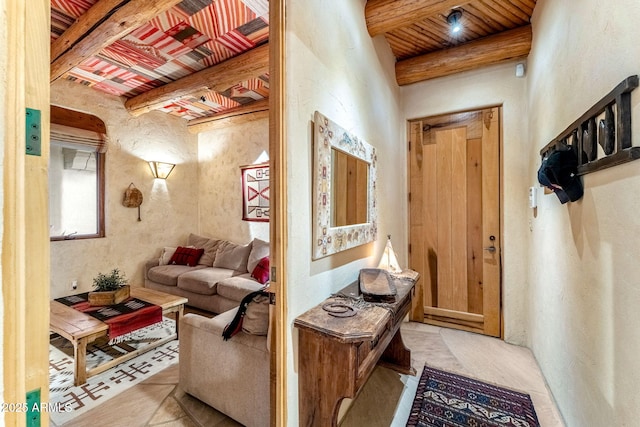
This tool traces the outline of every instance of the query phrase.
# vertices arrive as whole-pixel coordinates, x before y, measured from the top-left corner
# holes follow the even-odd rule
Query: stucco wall
[[[125,110],[121,99],[68,81],[60,81],[53,84],[51,90],[51,104],[96,115],[106,123],[109,142],[106,164],[105,216],[106,238],[95,239],[59,241],[51,243],[51,297],[55,298],[69,293],[69,286],[72,280],[78,280],[79,290],[91,290],[93,277],[99,272],[106,273],[116,267],[124,272],[132,285],[143,285],[143,266],[146,260],[159,255],[160,247],[184,244],[190,231],[197,231],[198,217],[198,179],[197,136],[186,132],[186,121],[160,112],[152,112],[135,118]],[[132,181],[143,194],[144,199],[141,208],[141,222],[137,221],[137,210],[122,206],[124,192]],[[151,159],[177,164],[167,181],[154,180],[147,163]]]
[[[501,157],[502,165],[501,189],[502,229],[502,258],[503,262],[502,295],[505,337],[506,341],[522,345],[526,344],[526,297],[527,289],[528,185],[528,145],[525,94],[525,79],[515,77],[515,61],[460,74],[431,80],[402,87],[401,92],[405,119],[410,119],[499,105],[503,107]]]
[[[268,154],[269,142],[269,119],[261,119],[201,133],[198,136],[200,199],[199,212],[200,228],[203,235],[224,239],[243,244],[250,242],[255,237],[269,242],[269,222],[250,222],[242,220],[242,196],[240,166],[249,165],[258,162],[263,163],[262,159]]]
[[[638,302],[640,298],[640,265],[638,261],[640,224],[640,199],[637,189],[640,185],[640,162],[633,162],[584,176],[585,195],[580,201],[562,206],[554,195],[541,196],[536,217],[529,213],[534,228],[530,235],[529,280],[530,321],[529,326],[531,346],[568,426],[636,426],[640,415],[638,355],[640,351],[640,330],[638,326]],[[581,2],[538,0],[532,21],[534,38],[529,61],[528,94],[530,156],[529,185],[536,182],[535,174],[540,162],[538,151],[629,75],[639,74],[640,8],[636,0],[621,0],[614,2],[587,0]],[[640,145],[640,89],[632,95],[633,145]]]
[[[288,373],[287,386],[288,426],[298,425],[297,333],[291,324],[295,317],[319,303],[330,295],[356,279],[360,268],[376,265],[383,250],[387,234],[393,234],[394,249],[398,250],[401,265],[406,266],[406,177],[405,128],[400,115],[399,92],[394,80],[394,59],[383,37],[371,39],[366,30],[364,20],[364,0],[356,1],[333,0],[320,2],[293,0],[287,2],[286,41],[286,108],[288,211],[288,226],[287,285],[289,330],[291,334],[287,355]],[[316,110],[378,149],[378,241],[315,261],[311,261],[312,237],[312,120]]]

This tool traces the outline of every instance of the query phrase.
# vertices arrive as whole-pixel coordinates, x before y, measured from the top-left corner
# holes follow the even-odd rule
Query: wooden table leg
[[[299,425],[306,427],[336,427],[338,414],[341,402],[346,397],[355,398],[355,380],[356,369],[353,365],[355,358],[355,350],[352,346],[303,330],[299,330],[299,375]]]
[[[184,314],[184,305],[180,305],[177,310],[176,313],[175,318],[175,322],[176,340],[179,336],[179,325],[180,321]]]
[[[74,381],[74,385],[77,386],[84,384],[87,380],[86,361],[86,350],[88,341],[88,337],[84,337],[77,340],[74,344],[74,358],[75,364]]]
[[[400,373],[410,375],[415,375],[416,371],[411,367],[411,350],[406,347],[402,339],[400,327],[398,329],[381,357],[379,364],[392,369]]]

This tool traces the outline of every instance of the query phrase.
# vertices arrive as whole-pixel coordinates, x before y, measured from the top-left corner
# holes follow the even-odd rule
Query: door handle
[[[491,246],[482,248],[485,250],[491,253],[495,253],[496,252],[496,248],[494,243],[495,241],[495,237],[496,236],[492,235],[488,238],[491,242]]]

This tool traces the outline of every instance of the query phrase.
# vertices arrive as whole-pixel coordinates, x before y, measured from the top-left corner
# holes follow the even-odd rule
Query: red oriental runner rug
[[[136,298],[130,298],[122,303],[106,306],[91,306],[88,300],[88,292],[55,299],[57,301],[89,315],[105,323],[109,326],[108,334],[110,340],[124,335],[131,332],[151,325],[162,321],[162,307],[146,302]]]

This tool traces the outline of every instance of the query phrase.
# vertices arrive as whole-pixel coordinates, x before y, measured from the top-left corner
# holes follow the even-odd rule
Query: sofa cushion
[[[204,295],[214,295],[217,291],[217,285],[220,281],[231,277],[234,271],[230,270],[212,267],[207,267],[185,273],[180,276],[177,281],[177,286],[182,289],[191,292]]]
[[[204,249],[200,248],[194,248],[178,246],[176,249],[169,262],[169,264],[175,265],[179,265],[196,266],[200,258],[204,254]]]
[[[242,274],[248,272],[247,267],[248,258],[251,251],[251,244],[245,245],[240,245],[230,242],[224,242],[218,247],[215,258],[213,263],[213,267],[225,268],[230,269],[235,271],[235,274]]]
[[[251,302],[247,306],[246,311],[242,323],[242,328],[243,332],[254,335],[267,335],[269,327],[269,297],[264,295],[258,295],[253,298]]]
[[[218,282],[217,288],[217,292],[220,296],[240,302],[248,294],[263,288],[263,285],[252,279],[248,273],[241,275],[227,278]]]
[[[181,265],[163,265],[153,267],[148,270],[147,275],[148,279],[157,283],[169,286],[176,286],[178,277],[183,274],[198,269],[206,268],[203,266],[198,266],[192,267]]]
[[[270,277],[269,267],[270,261],[269,263],[269,258],[270,257],[266,256],[260,260],[251,273],[251,277],[260,283],[264,284],[268,282]]]
[[[198,263],[204,265],[211,267],[213,264],[217,250],[220,244],[225,241],[213,238],[210,238],[202,236],[191,233],[188,238],[188,244],[198,248],[204,249],[204,253],[200,259]]]
[[[161,252],[161,254],[159,260],[159,265],[167,265],[175,252],[177,248],[175,247],[164,247]]]
[[[252,243],[252,248],[248,259],[247,266],[247,272],[253,272],[257,264],[265,257],[269,256],[270,244],[268,242],[255,238]]]

